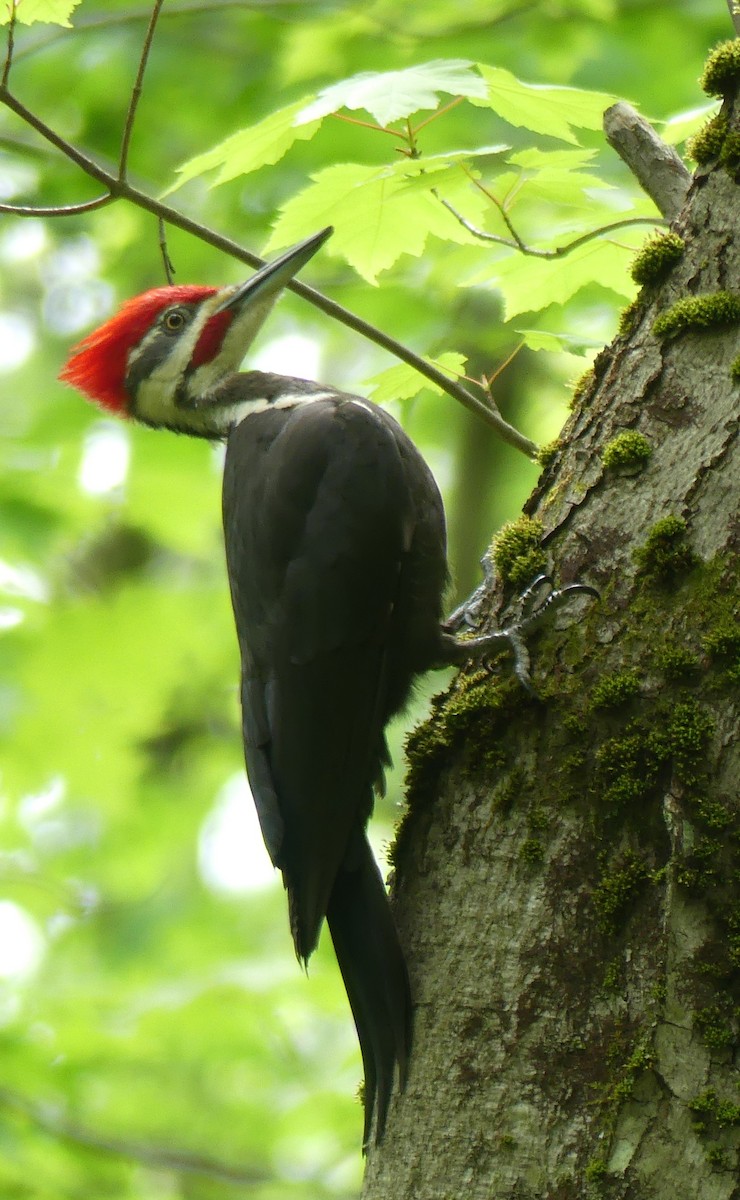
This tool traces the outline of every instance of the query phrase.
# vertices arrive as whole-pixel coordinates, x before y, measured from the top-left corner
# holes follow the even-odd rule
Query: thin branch
[[[740,0],[727,0],[728,7],[730,15],[736,34],[740,37]]]
[[[135,82],[131,94],[123,132],[119,162],[118,176],[121,181],[125,180],[127,174],[128,156],[135,117],[142,90],[143,80],[150,51],[159,15],[163,4],[163,0],[155,0],[144,41]]]
[[[166,228],[164,219],[160,216],[158,220],[159,245],[167,282],[171,287],[174,281],[175,270],[170,257],[167,244],[166,233]]]
[[[124,199],[200,240],[256,269],[264,265],[263,260],[234,241],[199,223],[107,171],[88,155],[64,139],[28,108],[4,86],[0,86],[0,101],[89,176],[108,189],[112,197]],[[294,279],[287,285],[290,290],[328,315],[405,362],[495,429],[503,440],[531,458],[537,455],[537,445],[504,420],[483,401],[396,340],[306,284]]]
[[[656,216],[625,218],[591,230],[560,246],[546,249],[528,246],[514,231],[513,238],[508,238],[481,230],[470,222],[447,201],[440,197],[441,202],[460,224],[474,236],[482,240],[505,246],[519,251],[525,255],[550,260],[563,257],[589,241],[620,228],[642,224],[659,225],[664,226],[669,224],[668,219]],[[513,228],[508,220],[507,227]]]
[[[604,133],[609,143],[616,151],[664,217],[672,220],[676,218],[684,205],[692,179],[690,174],[674,148],[663,142],[651,125],[630,105],[622,100],[606,109],[603,118]]]
[[[11,67],[13,59],[14,45],[14,39],[16,23],[17,4],[18,0],[9,0],[9,19],[6,56],[0,85],[4,88],[8,86]]]
[[[260,1169],[246,1166],[233,1166],[220,1160],[183,1149],[105,1135],[86,1128],[55,1112],[56,1106],[38,1103],[9,1089],[0,1088],[0,1106],[20,1114],[49,1136],[83,1146],[95,1151],[182,1174],[199,1176],[252,1188],[269,1182],[273,1178]]]
[[[0,212],[23,217],[43,217],[48,218],[72,216],[102,208],[116,199],[109,191],[102,195],[87,201],[69,205],[59,206],[29,206],[0,203]]]

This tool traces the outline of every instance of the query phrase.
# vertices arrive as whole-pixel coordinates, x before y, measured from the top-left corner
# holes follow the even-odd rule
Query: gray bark
[[[737,668],[731,666],[737,635],[738,448],[738,323],[730,305],[725,318],[677,329],[673,336],[655,336],[653,323],[680,299],[740,292],[738,183],[717,162],[697,175],[674,227],[686,249],[664,279],[644,286],[629,328],[605,350],[526,511],[543,522],[546,551],[561,580],[585,580],[600,588],[603,602],[561,612],[531,646],[542,704],[531,702],[505,673],[464,672],[410,742],[409,805],[396,846],[394,900],[415,994],[415,1042],[407,1088],[394,1100],[384,1144],[370,1153],[363,1195],[369,1200],[578,1200],[582,1197],[740,1199],[740,1048],[740,817],[738,813]],[[601,455],[625,430],[642,433],[652,455],[606,466]],[[492,599],[491,623],[501,623],[508,593],[500,585]],[[725,101],[730,131],[740,138],[737,104]]]

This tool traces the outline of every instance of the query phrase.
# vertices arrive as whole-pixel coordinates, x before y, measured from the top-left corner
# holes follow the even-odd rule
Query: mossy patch
[[[555,459],[559,451],[561,443],[559,439],[556,439],[540,447],[537,453],[536,459],[539,465],[544,469],[551,465]]]
[[[738,356],[731,365],[730,372],[730,377],[734,383],[740,383],[740,356]]]
[[[729,291],[720,291],[716,293],[693,297],[684,297],[656,319],[653,325],[653,332],[655,336],[662,339],[674,336],[687,330],[703,330],[732,326],[740,321],[740,295]]]
[[[520,589],[525,588],[545,569],[547,562],[546,554],[542,546],[543,526],[541,521],[527,516],[522,516],[517,519],[504,525],[494,538],[491,549],[492,559],[503,582]]]
[[[654,284],[663,280],[682,257],[685,249],[685,241],[674,232],[667,232],[649,239],[637,254],[632,264],[631,273],[633,280],[640,285]]]
[[[687,153],[698,165],[705,166],[718,159],[721,155],[728,128],[728,122],[725,114],[719,113],[710,119],[697,134],[688,141],[687,148]]]
[[[621,311],[618,322],[618,333],[623,337],[629,337],[636,327],[641,304],[639,297],[637,297]]]
[[[588,394],[596,384],[596,376],[593,367],[591,367],[581,375],[574,385],[569,407],[572,410],[576,409],[582,402],[586,402],[590,398]]]
[[[636,548],[633,555],[638,567],[638,575],[651,582],[664,583],[673,581],[696,563],[697,559],[688,542],[688,528],[684,519],[676,516],[668,516],[655,523],[642,546]]]
[[[589,705],[592,711],[603,709],[615,709],[629,702],[640,694],[640,682],[638,673],[634,670],[629,670],[601,677],[591,690]]]
[[[724,97],[734,92],[740,84],[740,37],[723,42],[712,51],[706,63],[700,82],[702,88],[708,95]]]
[[[632,851],[627,851],[623,856],[605,870],[593,892],[593,902],[597,917],[598,928],[604,934],[613,936],[619,929],[652,873],[650,865],[643,857]]]
[[[642,434],[635,430],[625,430],[617,436],[604,447],[601,455],[604,466],[609,469],[633,469],[643,467],[652,455],[652,447],[648,439]]]

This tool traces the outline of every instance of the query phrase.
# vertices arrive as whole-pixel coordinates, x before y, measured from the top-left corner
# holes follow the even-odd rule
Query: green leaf
[[[233,134],[210,149],[190,159],[177,168],[179,178],[163,195],[168,195],[187,182],[210,171],[219,169],[219,174],[210,186],[216,186],[279,161],[296,140],[309,140],[319,127],[320,121],[297,123],[296,118],[306,104],[306,97],[273,113],[264,119]]]
[[[285,205],[265,250],[269,253],[293,242],[322,225],[331,224],[335,227],[329,250],[345,258],[368,283],[377,284],[377,274],[393,265],[404,252],[417,257],[423,253],[429,235],[434,234],[444,239],[469,243],[472,237],[447,212],[432,191],[434,175],[423,191],[407,186],[409,179],[423,174],[423,166],[404,162],[399,172],[398,164],[381,168],[350,164],[339,164],[327,168],[313,176],[313,182]],[[467,189],[467,180],[461,175],[460,186]]]
[[[510,124],[571,143],[579,144],[572,128],[601,129],[603,113],[616,99],[608,94],[567,87],[526,84],[504,69],[478,64],[480,72],[489,87],[486,101],[470,96],[472,104],[490,107]]]
[[[343,108],[368,111],[383,128],[422,109],[434,109],[438,106],[440,93],[484,99],[486,95],[486,86],[474,69],[474,65],[466,60],[437,60],[400,70],[383,72],[364,72],[323,89],[300,115],[299,121],[313,121]]]
[[[680,144],[697,133],[708,119],[716,113],[718,108],[716,100],[710,103],[675,114],[662,123],[661,136],[666,143],[673,146]]]
[[[373,385],[370,396],[375,403],[381,404],[396,400],[410,399],[426,388],[439,395],[444,393],[439,386],[422,375],[413,367],[405,363],[400,363],[389,368],[372,377],[368,382]],[[425,356],[425,361],[449,374],[451,379],[464,375],[467,360],[464,355],[450,351],[442,354],[434,359]]]
[[[537,329],[525,329],[519,328],[515,331],[524,339],[525,343],[530,350],[558,353],[564,352],[582,356],[595,347],[600,347],[603,343],[594,339],[579,338],[567,333],[562,333]]]
[[[37,22],[43,22],[67,27],[71,27],[70,16],[81,0],[16,0],[15,10],[17,19],[20,23],[28,25]],[[2,4],[0,8],[0,24],[5,24],[9,21],[11,13],[11,4]]]
[[[503,293],[507,321],[520,313],[541,311],[551,304],[563,304],[588,284],[597,283],[629,299],[633,298],[636,290],[628,271],[632,253],[627,248],[602,238],[585,243],[561,259],[549,260],[512,253],[497,260],[492,269],[488,268],[485,274],[486,281]],[[468,281],[468,286],[485,281],[482,273]]]

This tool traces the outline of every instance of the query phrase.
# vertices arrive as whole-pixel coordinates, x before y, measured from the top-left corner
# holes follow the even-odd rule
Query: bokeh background
[[[305,978],[292,956],[282,888],[265,856],[243,774],[237,702],[238,659],[225,581],[220,528],[220,450],[109,420],[55,380],[69,347],[127,296],[163,282],[155,219],[122,202],[101,211],[63,220],[0,216],[0,1197],[28,1200],[186,1200],[352,1197],[359,1190],[361,1113],[356,1095],[361,1069],[351,1019],[326,937]],[[398,69],[440,58],[482,60],[530,81],[609,91],[660,123],[707,105],[697,82],[708,48],[733,32],[721,0],[451,0],[335,2],[166,0],[152,53],[130,154],[132,181],[156,195],[172,184],[177,165],[291,100],[357,72]],[[371,286],[327,248],[305,274],[317,287],[423,353],[463,352],[471,375],[491,374],[519,344],[527,318],[507,322],[494,276],[478,287],[460,286],[484,271],[490,247],[430,241],[423,257],[403,256]],[[42,24],[18,28],[12,82],[17,93],[66,137],[114,164],[149,10],[134,0],[89,1],[76,9],[71,30]],[[539,470],[448,398],[427,392],[392,405],[434,468],[446,498],[456,596],[478,583],[478,560],[497,526],[516,515]],[[563,351],[521,351],[495,381],[495,396],[507,419],[542,444],[556,437],[567,413],[570,386],[613,332],[626,297],[596,279],[559,303],[532,304],[538,328],[558,335]],[[198,177],[170,199],[193,216],[259,252],[280,208],[315,172],[331,162],[376,160],[378,139],[349,124],[327,120],[318,139],[297,145],[279,163],[218,188]],[[367,392],[390,358],[294,297],[283,299],[249,362]],[[91,197],[95,186],[8,112],[0,107],[0,202],[61,205]],[[167,244],[179,280],[224,284],[242,277],[245,269],[191,236],[170,229]],[[427,147],[525,141],[523,132],[463,105],[446,116],[443,135],[430,125]],[[597,152],[589,169],[615,189],[617,215],[645,204],[621,163],[594,132],[583,141]],[[381,855],[402,799],[402,771],[395,769],[372,829]],[[553,189],[528,210],[528,238],[564,224]],[[401,765],[404,729],[420,718],[439,677],[421,688],[412,711],[390,731],[394,758]],[[625,262],[648,233],[638,228],[624,233]]]

